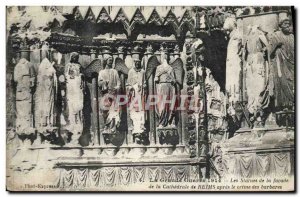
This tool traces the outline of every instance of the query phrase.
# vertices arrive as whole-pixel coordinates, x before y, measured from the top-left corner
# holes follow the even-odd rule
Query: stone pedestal
[[[294,147],[294,130],[285,130],[287,129],[282,127],[272,128],[266,128],[244,129],[245,130],[240,129],[239,132],[236,132],[235,136],[224,142],[212,145],[216,148],[212,152],[211,160],[215,169],[212,168],[210,175],[214,177],[217,173],[222,179],[233,178],[252,178],[269,177],[275,178],[289,177],[294,174],[293,168],[294,162],[293,163]]]
[[[154,158],[158,156],[156,154],[158,150],[158,147],[154,146],[149,146],[148,145],[147,150],[144,155],[144,157],[150,157]]]
[[[179,145],[177,146],[176,147],[176,148],[173,153],[174,156],[178,155],[179,156],[189,156],[189,155],[188,151],[187,151],[185,146],[183,145]]]
[[[117,153],[115,157],[120,158],[127,158],[131,151],[131,147],[127,145],[126,145],[119,147],[119,151]]]
[[[155,130],[157,130],[158,140],[160,144],[165,144],[170,145],[168,144],[176,145],[179,138],[178,133],[177,127],[159,127]]]
[[[55,153],[56,158],[66,159],[72,157],[76,156],[77,157],[81,157],[83,154],[83,147],[75,146],[66,146],[62,147],[50,147],[51,150],[56,152]]]
[[[139,158],[143,157],[143,156],[147,150],[145,146],[141,145],[133,145],[132,147],[131,145],[130,152],[125,156],[128,158]]]
[[[104,189],[108,191],[112,191],[116,189],[122,185],[126,184],[126,187],[135,186],[143,187],[143,183],[158,182],[164,183],[173,182],[184,182],[187,180],[192,180],[197,181],[199,178],[199,164],[196,159],[184,158],[186,159],[177,158],[167,159],[169,160],[161,159],[148,159],[144,158],[134,159],[122,159],[92,160],[86,161],[74,158],[74,160],[64,161],[58,161],[54,167],[60,171],[57,183],[59,190],[71,190],[74,188],[81,191],[89,191],[93,189],[97,190]],[[78,177],[87,177],[83,179]]]
[[[103,151],[101,155],[101,156],[106,157],[111,157],[115,156],[118,151],[116,147],[114,146],[108,146],[104,148],[103,147]]]

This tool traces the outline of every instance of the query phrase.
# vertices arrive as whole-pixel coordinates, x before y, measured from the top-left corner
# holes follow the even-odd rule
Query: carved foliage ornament
[[[164,23],[164,24],[173,23],[177,25],[178,25],[178,21],[176,15],[170,10],[165,18]]]
[[[77,20],[83,20],[83,18],[79,10],[79,8],[80,7],[76,6],[73,11],[74,19]]]
[[[120,11],[119,9],[117,16],[116,14],[116,18],[114,20],[115,23],[122,22],[122,23],[126,29],[129,25],[129,21],[124,12],[122,8],[120,8]]]
[[[193,18],[191,16],[189,10],[186,10],[180,22],[180,29],[182,29],[186,24],[190,32],[194,31],[195,22]]]
[[[162,21],[157,11],[154,9],[150,16],[148,20],[148,24],[151,24],[162,25]]]
[[[137,24],[145,24],[146,22],[146,21],[144,17],[139,8],[137,9],[136,10],[134,16],[133,15],[132,19],[130,23],[131,25],[131,29],[133,29],[136,23]]]
[[[87,13],[85,17],[85,20],[93,22],[95,22],[95,16],[91,8],[92,7],[89,7]]]
[[[108,13],[104,7],[103,7],[100,12],[97,18],[96,22],[99,23],[111,23],[112,21]]]

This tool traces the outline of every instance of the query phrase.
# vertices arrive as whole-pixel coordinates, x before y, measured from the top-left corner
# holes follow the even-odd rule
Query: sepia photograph
[[[6,16],[6,60],[6,141],[6,190],[12,192],[162,192],[292,192],[296,190],[295,176],[295,98],[295,8],[291,6],[151,6],[103,6],[99,5],[73,6],[13,6],[5,6]]]

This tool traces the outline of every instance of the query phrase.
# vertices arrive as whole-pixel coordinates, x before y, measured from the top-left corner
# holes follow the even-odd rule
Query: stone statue
[[[268,68],[268,63],[267,52],[268,42],[264,32],[260,30],[259,26],[251,26],[249,32],[245,45],[245,50],[246,56],[245,54],[246,63],[245,68],[246,76],[245,83],[247,91],[248,101],[247,108],[251,116],[250,120],[252,124],[256,127],[261,127],[263,123],[262,117],[264,116],[264,109],[269,106],[269,100],[267,96],[266,88],[268,83],[267,79],[268,73],[267,66]],[[266,99],[263,98],[266,97]]]
[[[294,95],[295,97],[294,90],[294,82],[295,84],[294,77],[295,77],[294,72],[295,67],[294,48],[295,43],[294,40],[294,35],[290,32],[291,24],[289,18],[286,16],[281,16],[279,22],[280,30],[270,35],[270,50],[271,64],[271,68],[274,74],[274,90],[275,106],[278,110],[282,110],[286,108],[292,109],[294,105]]]
[[[135,143],[139,143],[142,139],[145,131],[145,112],[142,106],[143,106],[143,102],[142,100],[144,96],[144,79],[145,73],[144,69],[142,69],[141,65],[141,61],[137,59],[134,60],[135,64],[134,68],[131,68],[128,73],[127,86],[127,91],[129,103],[130,104],[129,111],[130,119],[132,123],[132,128],[128,128],[132,130],[133,138]]]
[[[74,52],[71,55],[70,64],[69,62],[66,66],[65,72],[66,88],[66,94],[68,110],[69,127],[68,130],[73,133],[72,137],[71,144],[76,145],[80,144],[79,143],[79,139],[82,133],[83,129],[83,118],[82,114],[83,106],[83,102],[84,96],[83,92],[84,88],[84,83],[83,79],[82,68],[80,64],[78,63],[79,55],[78,53]]]
[[[228,17],[225,22],[224,25],[224,29],[228,30],[230,33],[229,37],[230,37],[227,49],[226,71],[226,90],[228,98],[229,104],[231,106],[240,100],[241,88],[241,80],[242,56],[241,58],[242,52],[242,32],[239,31],[236,26],[236,22],[235,18],[231,17]]]
[[[166,101],[172,100],[175,95],[175,83],[176,83],[174,69],[168,64],[167,59],[167,55],[163,53],[162,52],[161,59],[161,65],[158,66],[156,70],[155,75],[154,81],[157,83],[156,88],[157,92],[155,93],[160,97],[166,97]],[[158,115],[159,118],[158,123],[159,127],[166,127],[168,126],[175,127],[174,120],[174,109],[172,109],[172,107],[170,103],[165,103],[162,107],[159,103],[157,107]]]
[[[35,96],[35,125],[42,136],[46,136],[48,132],[53,132],[54,127],[56,124],[56,116],[55,107],[57,91],[57,80],[56,71],[53,66],[54,62],[52,63],[47,59],[49,58],[44,58],[39,66],[38,74],[37,75],[37,80]]]
[[[29,61],[22,57],[19,62],[14,69],[14,81],[16,84],[16,132],[21,140],[27,145],[32,144],[35,134],[33,119],[33,104],[32,106],[33,98],[33,89],[35,85],[35,74],[33,65]]]
[[[104,121],[104,127],[102,132],[104,136],[106,143],[110,143],[110,139],[106,136],[117,132],[117,128],[120,122],[120,118],[119,111],[115,108],[114,104],[116,96],[117,95],[120,88],[120,79],[117,70],[116,70],[112,68],[113,60],[112,56],[108,55],[108,56],[104,57],[103,63],[104,67],[104,69],[99,72],[98,79],[98,83],[100,90],[100,112],[103,117]]]

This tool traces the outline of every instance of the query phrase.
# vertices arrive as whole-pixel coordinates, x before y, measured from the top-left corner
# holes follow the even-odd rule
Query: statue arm
[[[158,67],[155,73],[154,82],[158,83],[159,82],[160,70]]]
[[[115,72],[115,76],[117,80],[117,86],[114,88],[118,90],[121,86],[121,83],[120,78],[116,70]]]
[[[126,86],[128,87],[132,85],[132,78],[131,80],[132,76],[132,73],[131,68],[128,73],[128,78],[127,79]]]
[[[54,95],[55,93],[55,101],[56,99],[56,98],[58,90],[58,82],[56,72],[54,69],[53,75],[53,79],[55,91]]]
[[[282,42],[279,42],[278,39],[277,39],[275,34],[271,34],[269,38],[269,49],[270,55],[274,56],[275,53],[278,48],[280,48],[280,47],[282,44]]]
[[[146,80],[146,75],[145,71],[143,71],[142,80],[142,84],[143,88],[146,88],[147,86],[146,82],[145,78]]]
[[[260,34],[262,35],[259,35],[259,38],[260,40],[266,48],[268,52],[270,47],[270,46],[269,42],[264,34]]]
[[[79,86],[83,89],[85,89],[85,77],[83,73],[83,69],[81,65],[79,64],[78,63],[79,67],[79,73],[81,80],[81,86]]]
[[[101,88],[105,83],[102,77],[102,74],[100,70],[98,77],[98,86]]]
[[[17,66],[16,68],[15,66],[13,76],[13,80],[16,84],[17,83],[19,79],[17,78],[19,78],[19,74],[17,68],[16,70]]]
[[[176,81],[176,77],[174,69],[172,67],[171,73],[172,79],[172,83],[174,83],[175,85]]]

